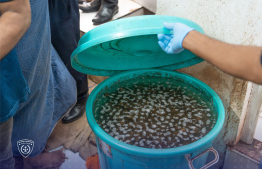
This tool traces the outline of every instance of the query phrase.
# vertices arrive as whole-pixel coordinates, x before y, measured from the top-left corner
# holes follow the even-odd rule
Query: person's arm
[[[234,76],[250,81],[260,84],[262,84],[262,74],[261,55],[262,47],[246,46],[228,44],[208,37],[196,31],[191,31],[185,37],[182,44],[182,47],[189,50],[198,56],[204,59],[210,63],[217,67],[223,71]]]
[[[257,83],[262,85],[262,72],[261,57],[262,47],[246,46],[228,44],[211,38],[196,31],[186,25],[179,23],[172,24],[166,23],[163,25],[168,29],[173,30],[173,35],[166,35],[160,34],[158,35],[160,47],[167,53],[177,53],[181,52],[184,48],[189,50],[198,56],[204,59],[218,68],[227,73],[239,78]]]
[[[0,20],[0,60],[4,58],[15,46],[29,27],[31,23],[31,12],[29,0],[11,0],[13,1],[1,2],[0,5],[0,15],[1,13]]]

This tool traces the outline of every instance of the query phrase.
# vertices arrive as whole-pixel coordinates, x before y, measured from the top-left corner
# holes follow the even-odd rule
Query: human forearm
[[[227,44],[208,37],[196,31],[190,31],[184,39],[182,44],[183,48],[187,49],[214,65],[220,69],[234,76],[260,84],[262,84],[262,68],[260,58],[261,60],[261,53],[262,47],[244,46]]]
[[[14,48],[14,47],[29,27],[31,22],[31,12],[30,7],[29,0],[15,0],[8,2],[0,3],[0,11],[1,15],[0,20],[0,33],[1,31],[0,38],[0,60]]]

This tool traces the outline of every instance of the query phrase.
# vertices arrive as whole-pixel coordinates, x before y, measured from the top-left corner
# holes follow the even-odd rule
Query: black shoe
[[[76,105],[71,109],[69,113],[68,113],[62,118],[62,122],[65,123],[70,123],[81,118],[85,111],[85,107],[86,103],[87,100],[89,95],[88,94],[78,99]]]
[[[88,2],[88,3],[86,2],[82,2],[84,3],[77,5],[79,6],[79,10],[80,9],[84,12],[88,13],[89,12],[93,12],[98,11],[101,5],[101,0],[93,0],[92,2]]]
[[[109,21],[113,18],[114,15],[118,13],[118,6],[116,6],[116,7],[112,9],[113,8],[109,8],[105,6],[102,6],[99,10],[99,11],[96,15],[92,21],[94,25],[97,25],[105,23]]]

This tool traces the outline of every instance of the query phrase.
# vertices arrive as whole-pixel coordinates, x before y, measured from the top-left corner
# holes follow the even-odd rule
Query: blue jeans
[[[14,169],[15,161],[13,157],[12,147],[11,140],[13,125],[13,118],[10,118],[10,119],[2,123],[0,123],[0,169]]]

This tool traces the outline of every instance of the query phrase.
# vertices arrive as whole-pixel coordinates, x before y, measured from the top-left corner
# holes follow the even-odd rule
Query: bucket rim
[[[86,104],[86,114],[88,122],[91,128],[97,137],[113,148],[129,154],[134,154],[138,156],[149,157],[157,157],[155,156],[165,157],[177,155],[184,155],[192,153],[204,148],[208,148],[207,145],[211,146],[212,142],[217,136],[220,132],[223,126],[225,118],[225,112],[223,104],[221,100],[214,90],[206,84],[198,79],[189,75],[182,73],[174,71],[154,69],[144,69],[142,70],[133,70],[120,73],[113,76],[105,80],[99,84],[97,86],[91,93]],[[128,75],[133,74],[139,75],[141,74],[148,73],[151,72],[160,73],[165,73],[177,77],[182,77],[186,81],[192,81],[200,86],[204,90],[212,95],[213,101],[217,108],[218,116],[216,124],[210,132],[202,138],[194,142],[187,145],[173,148],[159,149],[144,148],[128,144],[118,140],[112,137],[103,130],[96,122],[93,115],[93,104],[95,100],[98,93],[111,82],[116,82],[120,77],[124,77]]]

